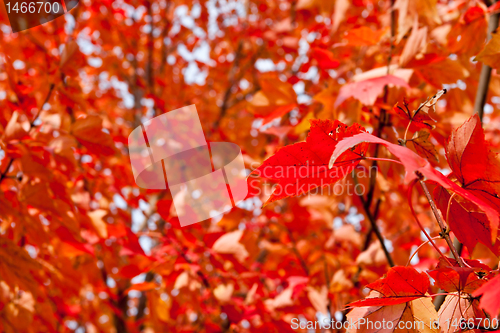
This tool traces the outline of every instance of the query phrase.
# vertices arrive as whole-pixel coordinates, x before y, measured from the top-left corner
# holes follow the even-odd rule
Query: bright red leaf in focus
[[[420,273],[411,267],[393,267],[388,272],[385,278],[380,279],[373,283],[367,285],[366,287],[382,294],[376,298],[368,298],[355,302],[349,304],[350,307],[371,306],[387,306],[405,303],[426,296],[430,283],[429,279],[426,273],[422,272]]]
[[[479,304],[480,308],[485,310],[490,316],[495,317],[500,313],[500,275],[498,275],[486,283],[482,285],[482,287],[473,292],[472,295],[476,297],[482,296]]]
[[[332,169],[328,170],[328,162],[332,152],[340,140],[365,131],[362,127],[357,124],[349,127],[337,120],[311,120],[311,129],[306,141],[281,148],[277,153],[265,161],[254,173],[263,178],[278,180],[279,182],[273,193],[266,203],[267,204],[286,197],[304,194],[316,188],[334,183],[343,178],[353,170],[358,164],[361,156],[366,151],[366,147],[362,145],[342,155]]]

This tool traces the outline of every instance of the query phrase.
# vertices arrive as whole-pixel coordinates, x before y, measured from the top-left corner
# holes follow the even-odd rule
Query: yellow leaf
[[[312,111],[311,111],[307,113],[307,114],[301,121],[294,129],[294,133],[296,134],[300,134],[305,132],[309,130],[310,128],[310,122],[309,120],[314,118],[314,115]]]
[[[170,319],[170,311],[172,303],[172,299],[167,296],[163,298],[160,296],[162,295],[156,292],[155,293],[151,293],[149,298],[151,303],[150,306],[150,311],[153,311],[153,315],[159,320],[163,322],[168,322]]]
[[[329,314],[328,313],[328,292],[326,286],[322,286],[321,290],[319,291],[314,288],[310,286],[309,285],[306,289],[307,291],[307,295],[311,303],[315,309],[317,311],[322,313],[325,315]]]
[[[265,117],[274,112],[277,108],[292,105],[296,105],[297,101],[297,96],[291,84],[290,83],[281,81],[277,76],[270,74],[263,76],[259,83],[261,90],[254,95],[252,99],[248,104],[248,110],[252,113]]]
[[[347,34],[346,38],[348,42],[348,45],[359,46],[365,46],[376,45],[381,39],[389,30],[389,26],[383,29],[377,30],[372,30],[371,28],[364,26],[356,29],[350,30]]]
[[[500,68],[500,34],[494,33],[491,40],[487,43],[481,52],[476,56],[475,60],[483,63],[493,68]]]
[[[244,246],[239,242],[243,234],[243,230],[238,230],[226,234],[220,237],[213,245],[212,250],[218,253],[229,254],[233,254],[239,261],[243,261],[249,255]]]
[[[355,323],[349,332],[363,332],[367,333],[384,332],[403,332],[438,333],[439,329],[437,324],[438,316],[435,310],[430,297],[420,299],[406,303],[389,306],[381,306],[359,307],[353,309],[347,316],[350,323]],[[369,294],[368,298],[378,297],[379,293],[373,291]],[[379,322],[381,326],[377,328],[375,323]]]
[[[402,67],[415,57],[415,56],[424,51],[427,44],[427,26],[420,29],[418,27],[418,19],[419,18],[415,17],[414,25],[411,32],[410,36],[407,41],[404,48],[399,60],[399,65]]]
[[[330,85],[314,96],[313,99],[323,105],[323,109],[318,116],[319,119],[336,119],[337,117],[334,107],[335,99],[336,101],[337,94],[334,90],[334,85]]]
[[[220,301],[224,303],[229,301],[231,299],[234,289],[234,285],[231,283],[227,285],[222,284],[218,285],[214,290],[214,296]]]
[[[420,298],[416,300],[410,302],[412,310],[413,316],[415,322],[422,322],[424,325],[417,330],[422,333],[433,333],[439,331],[438,326],[439,321],[437,312],[431,298],[427,297],[428,298]]]
[[[3,140],[7,141],[14,140],[18,140],[28,134],[29,127],[29,123],[27,121],[23,122],[19,119],[21,118],[19,113],[16,110],[12,115],[5,129],[4,136]]]
[[[429,139],[430,133],[422,130],[423,131],[416,132],[411,140],[413,144],[419,155],[435,162],[439,162],[439,156],[434,146]]]
[[[103,219],[103,217],[107,214],[106,210],[99,209],[101,210],[97,210],[87,213],[90,218],[93,226],[95,230],[99,237],[103,238],[107,238],[108,236],[108,232],[106,223]]]

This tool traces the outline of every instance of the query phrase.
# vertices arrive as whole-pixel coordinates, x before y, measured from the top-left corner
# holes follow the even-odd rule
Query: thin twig
[[[223,102],[221,108],[219,116],[213,125],[213,129],[218,129],[220,123],[226,114],[229,105],[229,101],[233,87],[238,80],[236,79],[235,74],[239,69],[239,63],[243,54],[242,55],[243,47],[243,42],[241,39],[236,50],[233,65],[229,74],[229,84],[224,94]]]
[[[50,98],[55,87],[55,85],[53,82],[50,86],[49,91],[47,95],[40,108],[38,108],[36,115],[30,123],[30,131],[35,125],[35,123],[38,118],[40,115],[44,105],[47,104],[50,99]]]
[[[160,69],[159,71],[160,75],[164,75],[169,49],[166,44],[165,41],[168,36],[171,27],[171,23],[169,19],[171,0],[168,0],[166,4],[165,13],[165,25],[162,32],[162,41],[161,58],[161,62]]]
[[[408,266],[413,258],[423,246],[432,241],[430,240],[428,240],[426,241],[420,245],[418,247],[410,257],[407,262],[406,266]],[[442,238],[441,236],[437,236],[433,238],[431,239],[433,240],[437,240]]]
[[[483,64],[481,70],[474,108],[474,112],[478,114],[481,120],[482,120],[484,113],[484,106],[486,101],[491,75],[492,68],[485,64]],[[499,20],[500,13],[496,13],[492,15],[491,14],[489,22],[487,40],[488,42],[492,37],[492,33],[498,28]]]
[[[430,193],[425,183],[422,179],[419,179],[419,182],[423,190],[425,195],[429,202],[434,215],[436,219],[441,230],[441,233],[448,245],[451,251],[457,262],[461,267],[465,267],[460,256],[459,255],[449,235],[448,230],[445,223],[442,218],[441,214],[440,214]]]
[[[139,297],[139,302],[137,308],[137,313],[135,319],[137,321],[143,317],[145,313],[147,302],[146,292],[143,291],[140,298]],[[145,282],[150,282],[152,281],[154,277],[154,273],[151,271],[146,274],[145,278]]]
[[[302,268],[306,274],[308,277],[309,275],[309,270],[307,266],[307,264],[302,256],[298,250],[296,246],[296,242],[290,230],[284,226],[282,226],[286,228],[287,232],[292,244],[292,249],[294,252],[300,263]]]
[[[378,167],[378,163],[379,145],[376,145],[374,155],[374,157],[370,158],[373,162],[370,171],[369,188],[366,200],[363,195],[359,196],[362,202],[366,214],[369,220],[370,220],[371,228],[367,235],[365,243],[365,247],[368,247],[372,232],[375,232],[390,265],[394,267],[394,263],[386,247],[382,236],[376,222],[381,201],[378,200],[373,214],[371,214],[370,209],[374,196],[376,184],[376,170]],[[396,32],[396,20],[394,8],[394,0],[391,0],[391,30],[390,45],[387,69],[389,75],[390,64],[392,60],[392,56],[394,45],[394,39]],[[376,137],[381,137],[383,130],[387,124],[387,114],[385,109],[381,109]],[[384,97],[383,95],[384,102],[387,102],[388,96],[388,88],[387,84],[384,88]],[[357,178],[354,177],[356,182]]]
[[[376,220],[372,214],[367,204],[369,203],[365,200],[365,199],[362,194],[360,194],[356,193],[360,199],[366,215],[371,225],[371,228],[375,234],[379,241],[382,249],[385,255],[390,266],[393,267],[395,266],[394,262],[385,244],[385,241],[376,223]],[[353,178],[355,183],[358,184],[357,177],[355,173]],[[378,208],[376,210],[378,213]]]
[[[433,247],[435,248],[439,255],[445,259],[449,264],[450,266],[452,265],[449,261],[447,257],[443,254],[434,242],[430,235],[427,232],[421,223],[416,214],[411,200],[411,196],[413,188],[416,182],[417,181],[413,181],[409,187],[408,192],[408,201],[410,208],[412,214],[419,227]]]

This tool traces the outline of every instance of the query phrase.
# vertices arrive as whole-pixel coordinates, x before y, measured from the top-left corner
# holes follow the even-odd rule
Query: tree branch
[[[395,266],[394,262],[385,244],[385,241],[376,223],[376,217],[371,212],[368,205],[369,203],[365,199],[363,195],[356,193],[360,199],[362,203],[363,208],[368,219],[371,225],[371,229],[375,234],[379,241],[389,264],[392,268]],[[366,248],[369,243],[370,232],[367,237],[367,241],[364,243]],[[380,201],[378,201],[375,211],[378,215]],[[356,185],[358,184],[357,177],[354,172],[353,178]]]
[[[139,302],[137,308],[138,310],[135,318],[136,322],[144,316],[147,302],[146,292],[142,292],[140,299],[139,297]],[[150,271],[146,274],[145,278],[145,282],[150,282],[152,281],[154,277],[154,272]]]
[[[307,266],[307,264],[302,256],[298,250],[296,246],[296,242],[290,230],[284,226],[286,229],[289,237],[292,243],[292,248],[300,263],[302,268],[306,274],[308,277],[309,275],[309,270]]]
[[[478,114],[481,120],[482,120],[484,113],[484,106],[486,101],[491,75],[492,68],[485,64],[483,64],[481,70],[474,108],[474,112]],[[487,42],[492,38],[492,33],[498,28],[499,20],[500,13],[496,13],[492,15],[491,14],[488,29]]]

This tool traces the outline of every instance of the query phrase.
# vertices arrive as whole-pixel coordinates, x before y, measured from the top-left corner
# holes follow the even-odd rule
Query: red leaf
[[[277,107],[275,111],[268,115],[263,119],[263,121],[262,125],[265,125],[277,118],[283,116],[292,110],[297,107],[297,104],[288,104],[290,105],[285,105]]]
[[[464,21],[468,24],[477,19],[484,18],[485,12],[482,8],[478,6],[474,6],[474,7],[469,8],[465,14],[464,15]]]
[[[407,82],[400,78],[392,75],[385,75],[387,76],[378,77],[351,83],[345,85],[340,89],[339,94],[335,103],[335,108],[351,97],[358,99],[362,103],[366,105],[373,105],[378,97],[383,91],[385,85],[391,84],[397,86],[404,87],[408,89],[410,88]]]
[[[428,271],[429,275],[435,280],[438,287],[448,292],[453,292],[458,291],[462,292],[471,293],[487,281],[480,279],[475,273],[476,269],[465,267],[446,267]]]
[[[71,128],[71,132],[80,143],[92,152],[96,154],[109,156],[115,154],[115,148],[114,143],[110,135],[103,131],[102,120],[99,116],[87,116],[86,118],[80,119],[73,123]]]
[[[433,195],[437,206],[445,215],[448,212],[448,225],[455,235],[467,248],[471,254],[478,242],[483,244],[489,248],[495,254],[500,254],[500,242],[491,243],[491,230],[488,218],[482,211],[476,211],[475,205],[466,205],[465,207],[454,198],[448,211],[448,204],[451,196],[450,193],[441,187],[436,187]]]
[[[337,68],[340,64],[339,60],[334,59],[334,56],[332,52],[324,49],[318,48],[317,47],[312,49],[312,51],[311,58],[316,59],[317,63],[318,61],[318,66],[322,69],[333,69]]]
[[[385,278],[380,279],[368,285],[367,288],[377,291],[384,296],[376,298],[368,298],[348,304],[352,307],[371,306],[383,306],[394,305],[408,302],[421,297],[425,297],[430,284],[427,274],[423,272],[419,273],[414,268],[397,266],[390,269]]]
[[[484,134],[479,116],[475,115],[452,133],[446,146],[446,156],[453,173],[462,187],[495,209],[498,217],[500,210],[500,161],[497,154],[493,153],[484,137]],[[491,239],[496,240],[498,225],[498,219],[490,219],[482,212],[478,212],[476,208],[465,202],[454,199],[449,210],[450,228],[454,231],[460,241],[464,243],[471,253],[478,242],[484,243],[497,254],[499,249],[491,245],[490,237],[484,237],[485,233],[489,232]],[[448,211],[449,194],[437,191],[436,196],[440,209],[444,212]]]
[[[362,133],[342,140],[337,144],[330,160],[329,167],[333,166],[338,157],[351,148],[361,143],[368,142],[382,144],[393,154],[400,159],[406,170],[406,174],[405,181],[408,183],[418,178],[417,174],[423,175],[426,179],[437,183],[443,187],[454,192],[462,197],[473,203],[482,211],[486,214],[491,225],[491,235],[492,239],[496,238],[499,219],[498,212],[488,203],[483,199],[478,197],[470,191],[464,189],[443,175],[432,167],[427,160],[419,156],[408,148],[393,144],[367,133]]]
[[[475,297],[482,296],[481,298],[479,307],[489,313],[492,317],[496,317],[500,311],[500,275],[499,275],[489,281],[480,288],[475,291],[472,295]]]
[[[497,154],[492,152],[487,142],[484,137],[484,132],[481,126],[481,122],[477,113],[465,123],[454,131],[450,137],[446,147],[446,155],[448,162],[454,173],[464,188],[475,192],[476,195],[481,196],[500,211],[500,160]]]
[[[394,109],[398,115],[409,120],[418,127],[424,127],[433,128],[436,121],[431,117],[430,112],[435,113],[435,106],[440,98],[447,93],[447,89],[444,89],[437,92],[432,98],[428,98],[425,102],[421,103],[419,107],[415,110],[413,112],[409,110],[408,105],[405,100],[404,105],[404,109],[397,105]]]
[[[365,151],[365,147],[361,146],[343,155],[333,169],[327,170],[328,160],[338,141],[364,131],[362,127],[357,124],[349,127],[337,120],[311,120],[311,130],[305,142],[301,142],[281,148],[275,155],[269,158],[258,168],[253,172],[258,176],[269,179],[280,180],[278,185],[266,204],[286,197],[304,194],[318,187],[335,183],[353,170],[359,162],[361,153]]]

